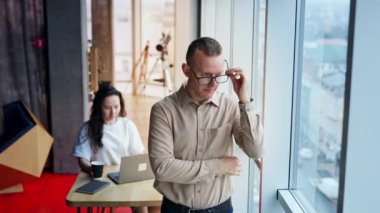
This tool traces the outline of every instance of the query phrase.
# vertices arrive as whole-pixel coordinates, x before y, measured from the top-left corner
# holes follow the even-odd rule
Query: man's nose
[[[210,82],[209,83],[210,86],[213,86],[218,84],[218,83],[215,78],[212,78]]]

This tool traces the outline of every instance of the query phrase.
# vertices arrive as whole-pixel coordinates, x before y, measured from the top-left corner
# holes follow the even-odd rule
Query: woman
[[[106,165],[119,165],[123,156],[135,155],[144,153],[144,148],[142,144],[140,136],[134,123],[126,117],[125,104],[121,93],[113,87],[109,85],[104,85],[96,92],[91,111],[90,120],[84,123],[80,129],[72,154],[74,156],[78,158],[79,165],[82,170],[88,172],[92,177],[91,165],[90,161],[102,161]],[[133,212],[146,212],[146,207],[135,208]]]

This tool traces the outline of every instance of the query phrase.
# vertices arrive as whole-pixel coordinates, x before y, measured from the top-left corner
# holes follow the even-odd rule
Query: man
[[[233,68],[224,70],[225,62],[222,55],[222,48],[216,40],[204,36],[192,42],[189,47],[186,56],[187,63],[182,64],[182,71],[188,79],[177,92],[165,98],[153,106],[151,111],[148,150],[152,167],[156,178],[154,186],[164,197],[160,212],[232,212],[231,198],[232,190],[230,179],[230,175],[239,175],[241,170],[239,159],[233,155],[233,138],[242,150],[251,158],[259,158],[262,154],[262,128],[260,124],[260,118],[255,114],[254,106],[248,95],[247,88],[247,80],[242,70]],[[234,90],[239,99],[239,103],[223,93],[216,92],[219,83],[227,82],[229,78],[232,82]]]

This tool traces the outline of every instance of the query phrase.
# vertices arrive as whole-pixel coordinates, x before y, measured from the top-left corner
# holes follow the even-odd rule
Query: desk
[[[154,179],[130,183],[122,184],[118,185],[105,176],[110,172],[119,171],[119,165],[117,166],[105,166],[103,172],[103,176],[99,180],[107,181],[111,183],[110,185],[94,194],[87,194],[75,192],[78,187],[90,181],[91,179],[88,174],[82,171],[78,176],[75,182],[71,188],[66,198],[66,204],[69,206],[78,207],[78,212],[80,212],[80,207],[87,207],[96,206],[109,207],[128,206],[132,207],[147,206],[161,206],[162,199],[162,195],[153,188]]]

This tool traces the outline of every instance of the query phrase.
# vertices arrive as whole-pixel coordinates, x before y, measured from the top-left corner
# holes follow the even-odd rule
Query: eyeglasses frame
[[[230,75],[226,74],[222,74],[217,76],[209,77],[198,77],[197,75],[192,69],[190,65],[188,65],[190,70],[194,75],[197,79],[199,83],[199,84],[203,85],[207,85],[211,83],[213,79],[217,83],[223,83],[227,82]],[[222,82],[219,82],[215,79],[222,76],[227,76],[226,80]],[[210,79],[208,83],[204,84],[205,83],[201,83],[200,79]],[[224,61],[225,62],[227,66],[227,70],[224,71],[230,70],[229,69],[229,65],[227,60],[225,58]]]

